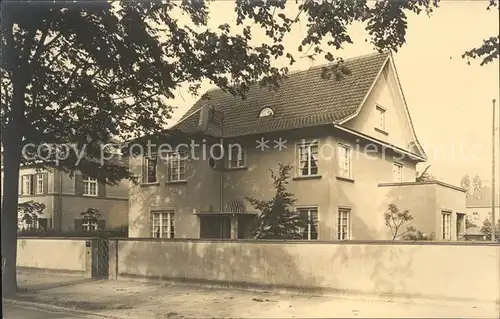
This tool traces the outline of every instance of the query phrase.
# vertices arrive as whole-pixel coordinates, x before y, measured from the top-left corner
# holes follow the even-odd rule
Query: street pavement
[[[81,315],[71,311],[56,311],[58,312],[29,307],[13,304],[3,304],[3,318],[8,319],[94,319],[99,317],[85,315]]]

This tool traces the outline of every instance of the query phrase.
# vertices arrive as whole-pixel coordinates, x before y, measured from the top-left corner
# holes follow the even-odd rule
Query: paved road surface
[[[41,309],[9,304],[4,304],[3,311],[3,318],[8,319],[94,319],[98,317],[84,315],[80,315],[73,312],[54,312],[46,310]]]

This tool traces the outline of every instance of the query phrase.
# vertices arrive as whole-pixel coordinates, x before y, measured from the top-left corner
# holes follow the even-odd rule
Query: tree
[[[273,60],[284,56],[292,65],[296,58],[281,43],[283,38],[299,21],[307,21],[307,30],[297,50],[311,59],[320,54],[329,60],[339,62],[323,69],[325,77],[347,73],[340,58],[323,49],[322,44],[337,51],[346,43],[352,43],[346,28],[354,22],[364,22],[372,44],[378,49],[398,50],[405,42],[408,13],[432,12],[438,1],[417,0],[411,1],[379,1],[372,3],[365,0],[324,2],[305,0],[298,4],[298,15],[289,17],[283,11],[286,1],[234,1],[239,31],[233,32],[228,24],[221,24],[216,31],[207,27],[209,9],[206,1],[166,1],[161,2],[69,2],[3,1],[2,6],[1,118],[4,176],[2,211],[2,257],[5,264],[2,289],[5,297],[14,293],[16,286],[16,215],[18,200],[18,177],[21,164],[46,168],[57,167],[71,174],[79,172],[104,183],[113,184],[123,178],[134,179],[127,168],[114,161],[103,161],[102,146],[115,138],[125,140],[144,135],[160,136],[170,118],[171,107],[168,102],[180,85],[187,84],[192,94],[197,94],[202,80],[208,80],[222,89],[244,98],[250,84],[259,82],[263,85],[277,86],[289,69],[273,67]],[[267,37],[262,43],[252,44],[252,31],[259,27]],[[190,23],[184,26],[176,17],[186,14]],[[36,149],[45,143],[54,145],[44,149]],[[470,55],[483,56],[478,52]]]
[[[402,211],[394,204],[388,204],[388,210],[384,213],[384,217],[385,225],[391,230],[392,240],[395,240],[411,233],[416,232],[415,226],[410,225],[406,226],[406,230],[403,232],[399,232],[403,229],[404,225],[413,220],[412,214],[407,210]]]
[[[271,169],[271,176],[273,180],[273,184],[276,190],[275,196],[269,200],[259,200],[252,198],[247,198],[255,209],[261,211],[257,218],[257,226],[254,232],[255,239],[302,239],[302,228],[305,227],[307,221],[302,220],[299,213],[292,209],[295,200],[292,193],[287,192],[286,188],[290,175],[291,166],[279,163],[278,173],[276,175]]]
[[[471,188],[470,179],[468,174],[465,174],[462,178],[460,184],[462,188],[466,190],[466,195],[467,197],[470,196],[471,192],[470,190]]]
[[[426,171],[432,166],[430,165],[428,165],[421,174],[416,177],[416,182],[430,182],[435,180],[435,177]]]
[[[474,194],[478,192],[482,187],[482,182],[479,176],[477,175],[475,175],[472,181],[472,194]]]
[[[491,62],[499,57],[500,51],[499,35],[496,35],[483,39],[483,43],[477,47],[467,51],[461,56],[464,58],[471,59],[478,59],[482,58],[480,64],[481,66]],[[487,10],[498,8],[495,10],[500,10],[499,0],[489,0],[489,4]],[[470,61],[467,62],[470,64]]]
[[[80,213],[83,218],[83,223],[85,224],[94,225],[92,224],[97,224],[98,221],[102,220],[102,215],[98,209],[90,208],[89,208],[85,211]]]
[[[28,225],[28,229],[36,228],[37,220],[38,220],[38,216],[42,215],[44,210],[45,210],[46,206],[45,204],[30,200],[19,204],[18,205],[18,215],[21,221],[27,225]]]
[[[485,219],[482,226],[480,230],[483,234],[485,234],[487,240],[491,240],[492,231],[492,227],[491,223],[489,219]],[[495,238],[500,239],[500,219],[495,223],[496,227]]]

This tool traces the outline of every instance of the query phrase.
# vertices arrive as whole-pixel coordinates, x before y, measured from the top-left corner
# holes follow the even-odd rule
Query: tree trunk
[[[12,123],[5,129],[2,143],[4,148],[3,159],[4,168],[3,170],[4,178],[2,187],[3,191],[1,221],[1,240],[2,262],[2,293],[4,298],[15,294],[17,288],[16,271],[17,247],[18,197],[20,164],[21,160],[21,136],[19,127]]]

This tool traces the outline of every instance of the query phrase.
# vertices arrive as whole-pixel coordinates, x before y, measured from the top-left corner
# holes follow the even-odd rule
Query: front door
[[[200,238],[204,238],[231,239],[231,220],[230,216],[218,216],[214,215],[212,216],[200,216]]]

